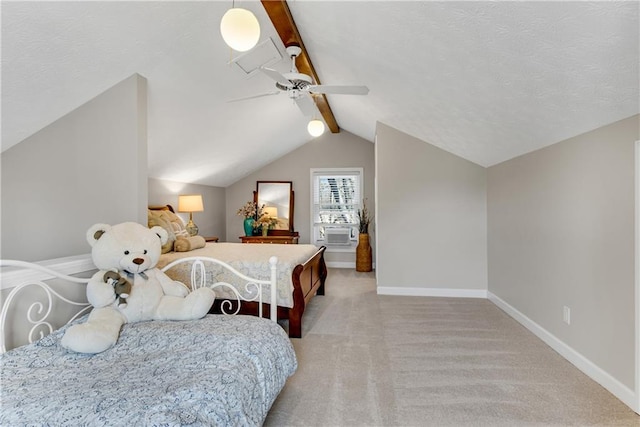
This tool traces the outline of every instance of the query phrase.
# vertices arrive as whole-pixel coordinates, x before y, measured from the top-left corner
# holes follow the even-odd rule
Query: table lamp
[[[194,236],[198,234],[198,228],[194,222],[192,217],[194,212],[203,212],[203,202],[202,197],[199,193],[194,195],[179,195],[178,204],[178,212],[188,212],[190,216],[188,224],[186,225],[186,229],[190,236]]]
[[[276,207],[265,207],[264,210],[264,214],[270,216],[268,217],[277,218],[278,214],[278,211]]]

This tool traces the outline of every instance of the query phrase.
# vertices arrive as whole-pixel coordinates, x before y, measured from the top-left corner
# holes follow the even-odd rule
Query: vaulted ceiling
[[[371,90],[367,96],[326,95],[340,128],[373,142],[377,120],[485,167],[639,113],[639,2],[535,2],[325,1],[291,0],[287,3],[322,84],[364,84]],[[9,148],[136,72],[148,79],[148,134],[149,176],[162,179],[225,186],[313,139],[305,130],[308,120],[285,94],[229,103],[233,99],[275,91],[274,82],[262,73],[247,74],[230,61],[242,56],[226,47],[219,33],[219,23],[232,1],[158,2],[2,2],[2,150]],[[236,6],[252,10],[260,22],[264,47],[272,40],[282,59],[268,66],[283,72],[290,71],[285,48],[260,1],[236,1]]]

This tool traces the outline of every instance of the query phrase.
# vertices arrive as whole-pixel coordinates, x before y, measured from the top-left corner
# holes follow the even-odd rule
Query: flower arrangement
[[[257,209],[257,204],[253,201],[249,201],[237,211],[237,215],[242,216],[246,219],[249,218],[254,218],[256,217]]]
[[[278,224],[279,220],[277,218],[269,216],[268,214],[262,214],[258,219],[255,224],[254,227],[266,227],[269,229],[271,229]]]
[[[357,212],[359,223],[359,233],[364,234],[368,234],[368,230],[371,220],[372,222],[372,217],[366,205],[366,199],[364,199],[362,204],[362,208],[357,210]]]

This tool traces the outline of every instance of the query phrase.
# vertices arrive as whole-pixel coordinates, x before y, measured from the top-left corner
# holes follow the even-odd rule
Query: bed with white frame
[[[210,258],[189,257],[164,266],[163,272],[185,262],[193,263],[191,287],[207,286],[212,288],[233,287],[226,283],[205,283],[206,265],[213,264],[223,267],[246,282],[244,296],[236,292],[238,299],[235,304],[223,307],[225,314],[210,314],[199,320],[187,321],[154,321],[124,324],[116,345],[104,352],[92,355],[71,352],[59,344],[65,331],[71,324],[84,321],[91,308],[86,301],[75,301],[67,296],[72,287],[84,288],[90,278],[72,276],[38,264],[18,261],[0,261],[0,280],[16,284],[5,290],[0,318],[1,328],[2,410],[0,414],[0,425],[261,425],[274,401],[298,365],[289,337],[277,322],[275,287],[277,258],[270,258],[271,271],[269,279],[248,277],[224,262]],[[5,340],[21,328],[26,332],[28,343],[9,350]],[[254,302],[260,309],[259,317],[237,314],[244,301]],[[270,303],[270,318],[263,318],[262,303]],[[62,312],[65,319],[51,320]]]

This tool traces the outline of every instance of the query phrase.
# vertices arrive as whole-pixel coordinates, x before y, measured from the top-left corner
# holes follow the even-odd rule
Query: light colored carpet
[[[360,273],[345,269],[330,269],[325,295],[314,298],[308,307],[303,323],[303,338],[293,340],[299,363],[298,369],[274,404],[265,422],[267,426],[640,426],[640,417],[607,391],[578,370],[488,300],[414,297],[377,296],[374,273]]]

